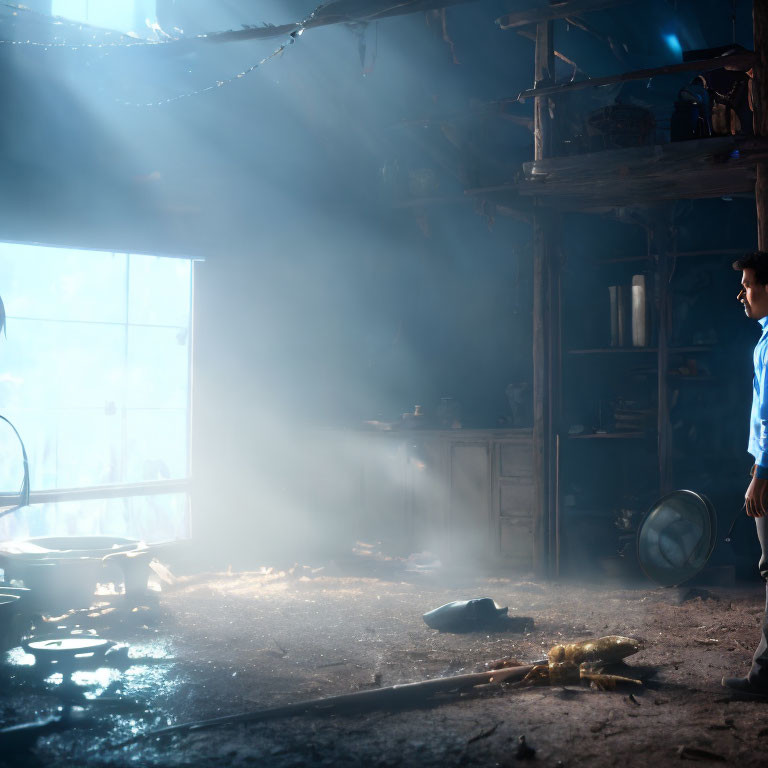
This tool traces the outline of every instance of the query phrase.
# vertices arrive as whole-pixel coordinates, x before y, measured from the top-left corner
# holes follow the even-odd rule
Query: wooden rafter
[[[616,206],[645,205],[663,200],[707,198],[753,194],[757,164],[768,161],[768,138],[721,137],[701,140],[605,151],[587,154],[544,159],[523,164],[525,178],[519,181],[465,190],[465,195],[501,201],[532,197],[553,207],[571,210],[591,210]]]
[[[496,24],[502,29],[511,29],[557,19],[588,12],[600,10],[626,3],[633,0],[557,0],[546,5],[539,5],[528,9],[512,12],[496,19]]]
[[[268,25],[214,33],[205,36],[210,42],[229,42],[241,40],[262,39],[285,35],[312,28],[343,23],[359,23],[397,16],[423,12],[477,1],[473,0],[402,0],[398,2],[383,0],[334,0],[322,6],[307,19],[301,22],[276,26]],[[501,16],[496,22],[502,29],[510,29],[620,5],[633,0],[558,0],[547,5],[537,5]]]
[[[682,62],[659,67],[632,71],[615,75],[578,81],[574,81],[546,87],[529,89],[521,92],[514,100],[520,102],[530,98],[545,96],[552,96],[593,87],[597,87],[638,80],[645,80],[656,76],[686,72],[707,71],[728,67],[745,71],[752,67],[756,58],[755,54],[751,52],[742,52],[714,58]]]
[[[476,1],[477,0],[402,0],[398,3],[386,0],[334,0],[320,7],[308,18],[300,22],[276,26],[271,25],[220,32],[207,35],[207,39],[212,42],[230,42],[246,40],[261,39],[283,36],[303,30],[329,25],[363,23],[391,17],[435,10]]]

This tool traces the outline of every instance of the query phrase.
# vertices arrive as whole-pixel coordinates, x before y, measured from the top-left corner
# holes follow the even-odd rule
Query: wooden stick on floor
[[[254,722],[309,713],[330,714],[352,709],[357,710],[374,707],[385,707],[395,705],[409,705],[421,702],[438,693],[468,690],[483,685],[522,680],[536,664],[530,664],[484,672],[452,676],[364,691],[302,701],[282,706],[214,718],[183,723],[140,734],[114,746],[122,747],[136,742],[179,732],[197,731],[214,727]],[[547,664],[546,659],[538,664]]]

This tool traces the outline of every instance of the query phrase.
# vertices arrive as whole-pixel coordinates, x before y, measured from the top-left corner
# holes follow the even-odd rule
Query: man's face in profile
[[[757,282],[755,275],[755,270],[751,268],[745,268],[742,273],[741,288],[737,298],[743,305],[746,316],[756,321],[768,316],[768,285]]]

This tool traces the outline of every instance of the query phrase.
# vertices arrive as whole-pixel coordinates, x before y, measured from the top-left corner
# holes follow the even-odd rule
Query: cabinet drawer
[[[533,473],[533,458],[532,445],[527,442],[521,442],[519,443],[503,443],[499,445],[499,475],[502,477],[522,477],[531,478]]]
[[[534,485],[527,479],[522,479],[516,482],[512,480],[501,480],[499,486],[499,513],[501,517],[532,518],[534,507]]]
[[[501,554],[506,558],[512,558],[526,563],[532,561],[533,553],[533,533],[531,521],[505,519],[501,521]]]

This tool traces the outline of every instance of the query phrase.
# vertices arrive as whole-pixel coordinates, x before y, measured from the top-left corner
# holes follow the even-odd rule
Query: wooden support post
[[[560,222],[559,218],[550,221],[549,244],[550,262],[549,266],[550,278],[548,282],[549,294],[549,310],[550,332],[548,369],[549,377],[549,422],[547,451],[549,458],[548,539],[548,567],[550,575],[555,578],[559,577],[560,565],[560,449],[559,439],[562,409],[561,320],[560,316],[561,304],[561,269]]]
[[[547,229],[548,219],[546,212],[537,206],[533,222],[533,444],[534,460],[533,464],[534,484],[534,548],[533,559],[534,571],[540,576],[545,576],[548,568],[549,510],[549,410],[549,351],[550,323],[548,286],[549,282],[550,249]]]
[[[551,468],[552,448],[551,400],[552,370],[551,362],[552,348],[552,290],[553,233],[551,217],[541,206],[535,205],[533,221],[533,406],[534,412],[533,435],[534,463],[534,543],[533,563],[535,572],[542,576],[549,572],[549,551],[552,472]],[[547,21],[536,25],[535,79],[536,85],[549,83],[554,72],[553,22]],[[534,109],[534,130],[535,160],[541,160],[549,154],[551,145],[549,109],[547,99],[536,98]]]
[[[535,77],[534,88],[543,88],[552,84],[554,77],[553,21],[546,21],[538,24],[536,28],[535,51]],[[551,155],[551,139],[549,105],[549,99],[536,97],[534,104],[534,160],[540,160]]]
[[[752,90],[753,122],[755,136],[768,137],[768,0],[753,0],[753,27],[754,49],[757,56],[753,70]],[[758,163],[755,190],[758,231],[758,249],[768,251],[768,163]]]
[[[671,255],[674,250],[671,210],[666,207],[648,209],[648,252],[654,257],[655,263],[654,307],[656,311],[657,339],[657,459],[659,492],[662,496],[671,491],[671,428],[669,408],[669,381],[668,376],[669,360],[670,310],[670,297]]]

